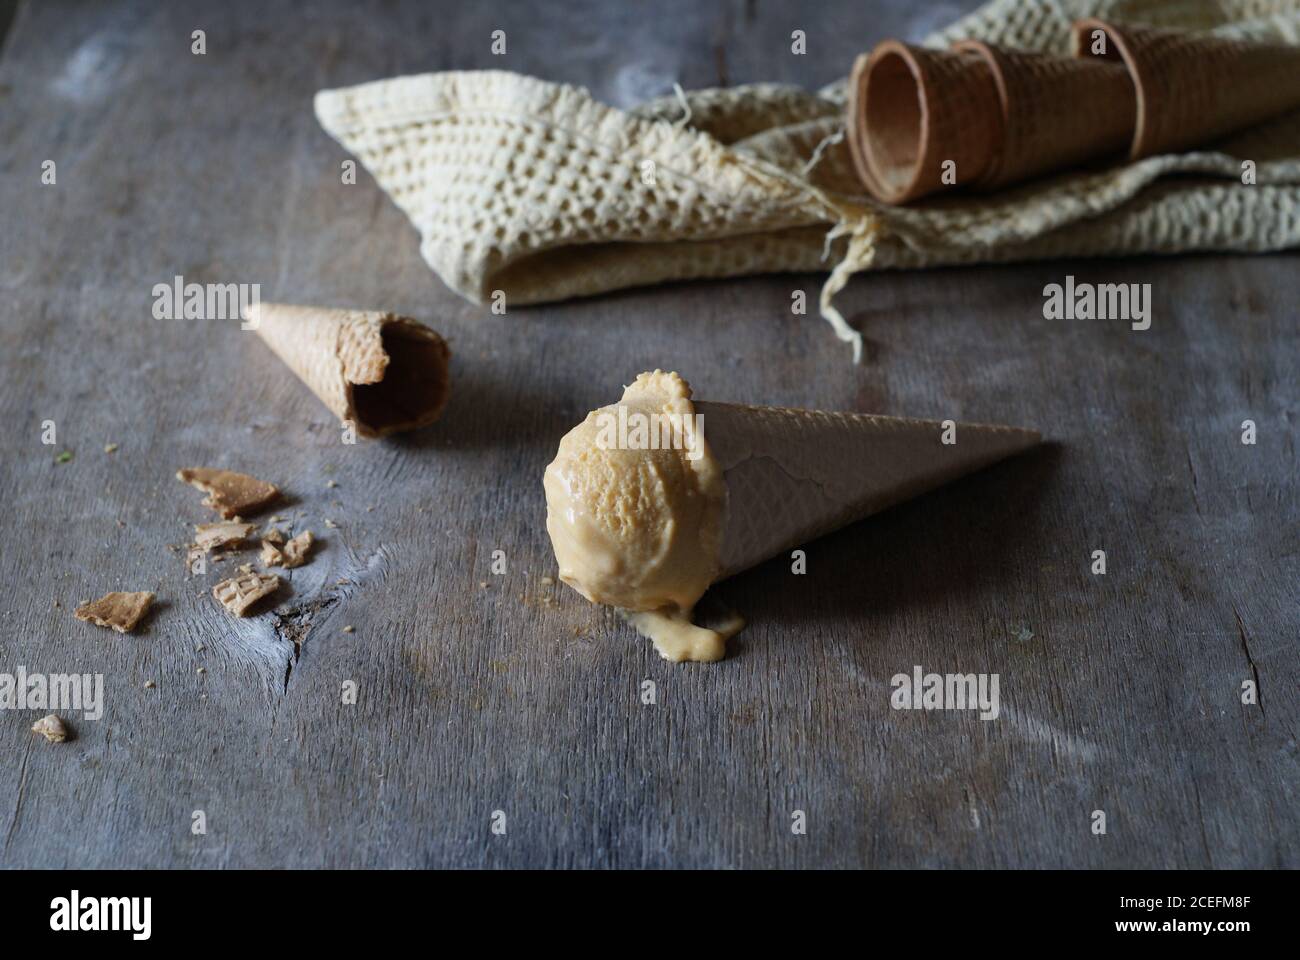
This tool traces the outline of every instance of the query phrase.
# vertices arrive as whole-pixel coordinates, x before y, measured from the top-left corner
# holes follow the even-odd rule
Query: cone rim
[[[1093,55],[1086,52],[1085,33],[1090,29],[1101,29],[1117,52],[1122,63],[1128,71],[1133,84],[1135,100],[1135,125],[1127,156],[1129,160],[1136,160],[1144,156],[1147,145],[1149,126],[1146,121],[1150,111],[1147,92],[1148,88],[1141,60],[1133,49],[1131,40],[1123,34],[1122,28],[1096,17],[1084,17],[1074,22],[1071,28],[1072,54],[1079,59]],[[1102,58],[1114,62],[1114,58],[1104,54]]]

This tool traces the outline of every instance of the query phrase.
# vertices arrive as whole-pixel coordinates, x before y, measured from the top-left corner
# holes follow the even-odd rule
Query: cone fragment
[[[360,436],[376,437],[424,426],[439,418],[449,396],[449,351],[443,339],[431,329],[411,319],[389,313],[290,305],[263,302],[253,309],[249,318],[259,336],[341,421],[354,423]]]
[[[1126,150],[1135,126],[1135,99],[1132,79],[1124,65],[1096,58],[1069,58],[997,48],[981,41],[959,41],[953,48],[980,55],[988,63],[998,91],[1003,135],[995,158],[976,185],[980,189],[994,189]]]
[[[1073,39],[1075,56],[1122,63],[1129,71],[1136,90],[1136,121],[1129,152],[1131,160],[1200,146],[1293,109],[1300,109],[1300,46],[1226,38],[1209,34],[1112,24],[1090,17],[1074,24]],[[1093,54],[1096,31],[1101,31],[1106,40],[1104,52]]]
[[[703,416],[704,439],[724,471],[728,494],[722,550],[723,579],[855,521],[909,499],[1040,443],[1040,434],[1028,429],[960,423],[955,427],[955,443],[944,445],[942,422],[881,416],[698,402],[695,411]]]
[[[993,163],[1001,137],[1001,109],[996,82],[988,63],[980,54],[962,50],[931,50],[886,39],[867,56],[857,58],[850,80],[848,138],[854,164],[866,188],[882,202],[898,204],[953,186],[980,182]]]

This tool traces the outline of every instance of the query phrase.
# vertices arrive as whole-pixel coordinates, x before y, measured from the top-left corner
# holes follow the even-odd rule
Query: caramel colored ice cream
[[[722,471],[705,443],[702,420],[696,413],[689,385],[674,373],[657,371],[639,375],[618,403],[592,412],[562,439],[556,458],[546,469],[544,483],[548,509],[547,526],[558,562],[560,578],[592,601],[622,608],[636,628],[651,638],[667,659],[717,660],[723,655],[725,636],[689,624],[690,611],[721,570],[719,558],[726,490]]]

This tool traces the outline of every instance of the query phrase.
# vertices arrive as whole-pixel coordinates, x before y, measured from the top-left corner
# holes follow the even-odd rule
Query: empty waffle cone
[[[994,161],[1001,138],[1001,104],[992,70],[984,57],[967,50],[930,50],[887,39],[856,61],[850,81],[847,126],[850,149],[858,175],[871,194],[885,203],[898,204],[959,185],[975,184],[984,179]]]
[[[424,426],[438,419],[449,397],[449,349],[439,334],[414,320],[389,313],[265,303],[255,305],[247,319],[261,338],[341,421],[354,423],[358,435],[376,437]]]
[[[695,411],[703,416],[704,434],[712,454],[724,471],[727,499],[721,553],[722,579],[860,519],[917,496],[1040,443],[1041,436],[1035,431],[1010,427],[957,423],[954,444],[944,444],[942,422],[881,416],[698,402]]]
[[[953,49],[973,52],[987,61],[998,92],[1001,116],[1002,138],[994,159],[976,186],[981,189],[994,189],[1126,150],[1134,133],[1136,105],[1133,82],[1125,66],[1097,58],[1065,57],[1009,50],[969,40],[956,43]]]
[[[1127,66],[1136,91],[1136,121],[1128,155],[1133,159],[1185,150],[1200,146],[1293,109],[1300,109],[1300,47],[1147,27],[1114,25],[1090,17],[1074,24],[1073,39],[1076,57],[1104,59]],[[1105,39],[1104,50],[1094,49],[1099,30]]]

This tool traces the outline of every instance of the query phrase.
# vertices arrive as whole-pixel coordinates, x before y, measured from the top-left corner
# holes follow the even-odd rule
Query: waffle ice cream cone
[[[247,319],[260,337],[341,421],[352,421],[361,436],[376,437],[424,426],[439,418],[449,396],[449,351],[443,339],[431,329],[411,319],[384,312],[335,309],[262,302],[252,309]]]
[[[857,58],[849,84],[848,141],[856,170],[867,189],[882,202],[900,204],[944,189],[981,182],[993,164],[1002,135],[1001,108],[995,78],[986,58],[967,50],[931,50],[888,39],[876,46],[870,54]]]
[[[744,626],[738,616],[716,629],[691,623],[694,607],[710,585],[778,554],[1036,444],[1039,434],[1015,428],[693,401],[692,388],[676,373],[657,370],[639,374],[618,402],[592,411],[563,437],[542,479],[547,503],[547,528],[562,580],[592,602],[615,606],[669,660],[713,661],[723,658],[727,639]]]
[[[1073,25],[1074,54],[1082,59],[1100,59],[1124,65],[1131,75],[1136,94],[1136,118],[1128,155],[1133,159],[1182,151],[1199,146],[1294,109],[1300,109],[1300,47],[1198,33],[1125,25],[1114,25],[1089,17]],[[1097,30],[1105,35],[1105,52],[1094,55],[1093,48]]]
[[[1002,426],[957,423],[954,444],[944,444],[942,422],[893,417],[703,402],[696,402],[706,442],[723,471],[727,493],[720,559],[723,579],[858,520],[921,494],[1036,445],[1042,437],[1035,431]]]
[[[953,48],[981,56],[988,64],[998,91],[1002,137],[994,159],[976,185],[980,189],[995,189],[1098,158],[1120,153],[1129,147],[1135,124],[1135,102],[1133,81],[1124,65],[1096,58],[1061,57],[999,48],[980,41],[959,41]]]

